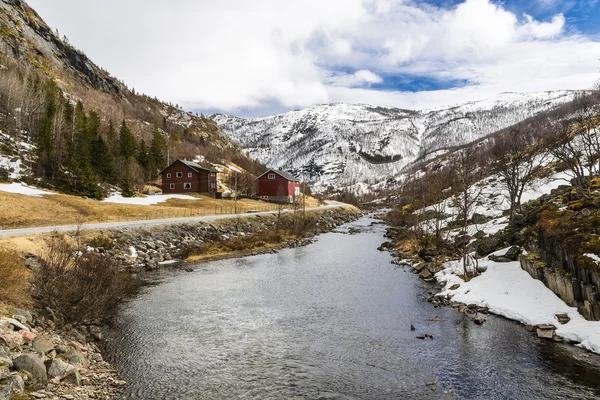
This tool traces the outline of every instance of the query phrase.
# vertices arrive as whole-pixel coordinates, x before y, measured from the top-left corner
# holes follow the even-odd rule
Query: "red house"
[[[261,199],[268,201],[283,203],[293,203],[295,198],[300,197],[300,181],[292,175],[286,172],[273,169],[270,169],[256,179],[256,195]]]
[[[217,172],[203,167],[196,163],[183,160],[177,160],[160,172],[162,179],[162,190],[164,194],[183,194],[202,193],[212,195],[216,194],[217,184]]]

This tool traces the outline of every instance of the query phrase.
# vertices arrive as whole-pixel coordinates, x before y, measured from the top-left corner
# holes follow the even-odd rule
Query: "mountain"
[[[75,107],[78,102],[82,103],[86,113],[93,112],[99,115],[101,125],[99,131],[105,138],[110,120],[118,128],[125,119],[137,143],[142,139],[149,145],[156,127],[169,144],[169,150],[164,148],[165,156],[205,160],[205,164],[220,165],[235,164],[253,173],[259,172],[263,168],[242,153],[240,147],[221,131],[213,120],[184,111],[181,107],[135,91],[89,59],[84,52],[73,47],[66,37],[60,38],[24,0],[0,0],[0,166],[16,163],[15,158],[20,158],[23,166],[38,165],[37,172],[39,178],[39,162],[41,150],[39,146],[41,131],[46,125],[40,122],[41,114],[51,112],[47,119],[52,119],[51,132],[46,136],[55,142],[46,144],[49,148],[45,150],[46,164],[62,160],[64,165],[53,167],[54,172],[67,168],[63,138],[71,138],[74,132],[62,120],[71,118],[70,108]],[[141,174],[134,169],[128,172],[133,177]],[[52,87],[56,87],[60,93],[55,96]],[[117,176],[122,174],[121,168],[117,168]],[[139,184],[143,187],[143,179],[139,177]],[[55,111],[66,109],[65,113]],[[115,165],[120,166],[117,158]]]
[[[451,147],[465,144],[570,101],[579,93],[573,90],[535,93],[505,93],[488,100],[467,103],[450,107],[416,111],[356,104],[328,104],[268,117],[246,119],[219,114],[211,116],[222,129],[253,157],[265,164],[289,171],[310,180],[318,191],[324,191],[329,186],[366,190],[371,185],[395,177],[408,165],[419,159]]]

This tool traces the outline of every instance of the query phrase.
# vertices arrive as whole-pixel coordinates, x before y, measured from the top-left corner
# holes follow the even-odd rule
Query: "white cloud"
[[[335,101],[359,102],[407,107],[430,107],[486,97],[505,91],[530,91],[589,87],[596,79],[600,44],[580,35],[568,34],[565,17],[559,13],[549,21],[538,21],[529,16],[518,16],[490,0],[467,0],[452,9],[444,9],[407,0],[258,0],[224,0],[217,2],[206,0],[105,0],[101,2],[83,2],[79,0],[29,0],[30,4],[54,27],[58,28],[95,61],[138,90],[195,109],[219,109],[226,112],[251,108],[261,109],[274,104],[279,108],[294,108]],[[422,76],[435,79],[469,81],[469,86],[452,90],[412,93],[375,90],[370,85],[384,83],[387,76],[403,77]]]

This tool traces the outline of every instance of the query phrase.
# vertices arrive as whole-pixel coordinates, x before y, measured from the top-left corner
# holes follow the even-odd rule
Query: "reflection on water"
[[[435,309],[425,300],[430,287],[405,270],[392,266],[390,254],[375,250],[384,241],[382,225],[369,226],[373,220],[365,218],[343,228],[359,227],[360,234],[329,233],[311,245],[274,254],[200,264],[194,273],[166,275],[162,284],[147,289],[137,298],[126,305],[108,335],[109,357],[129,383],[122,398],[143,399],[407,399],[435,398],[504,399],[579,399],[600,397],[600,371],[598,357],[571,347],[537,339],[517,324],[500,318],[490,317],[484,326],[476,326],[468,318],[452,309]],[[433,340],[418,340],[414,336],[431,333]],[[427,321],[435,317],[444,318],[444,322]],[[409,330],[412,323],[417,331]]]

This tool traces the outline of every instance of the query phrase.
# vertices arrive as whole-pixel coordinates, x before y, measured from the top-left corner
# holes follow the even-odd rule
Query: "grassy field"
[[[155,205],[133,205],[109,203],[67,195],[49,195],[42,197],[30,197],[18,194],[0,192],[0,228],[5,229],[65,225],[81,223],[93,223],[127,221],[223,214],[234,214],[234,202],[230,200],[218,200],[210,197],[198,195],[199,200],[170,199],[166,202]],[[277,211],[278,205],[247,199],[237,201],[237,213],[246,213],[250,211]],[[308,198],[306,207],[316,206],[318,202],[312,198]]]

